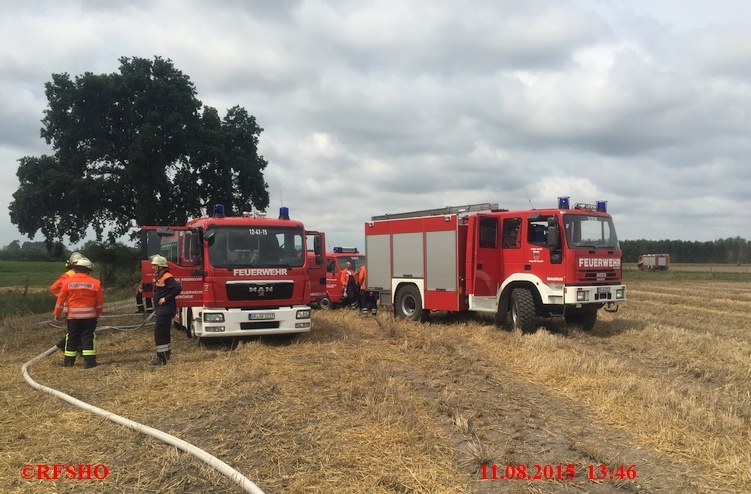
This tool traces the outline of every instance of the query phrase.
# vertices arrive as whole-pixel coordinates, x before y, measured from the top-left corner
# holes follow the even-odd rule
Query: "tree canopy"
[[[235,105],[222,119],[215,108],[205,106],[197,99],[194,84],[168,60],[156,56],[154,60],[122,57],[118,73],[96,75],[89,72],[72,80],[67,73],[56,74],[44,85],[48,106],[44,113],[41,135],[55,152],[51,155],[27,156],[20,159],[17,174],[20,184],[9,206],[11,220],[21,232],[32,237],[40,230],[48,243],[67,235],[73,243],[83,238],[90,226],[100,241],[106,229],[112,242],[141,224],[180,224],[204,213],[211,204],[222,203],[229,214],[254,209],[265,210],[270,201],[263,173],[267,163],[257,150],[261,128],[244,108]]]

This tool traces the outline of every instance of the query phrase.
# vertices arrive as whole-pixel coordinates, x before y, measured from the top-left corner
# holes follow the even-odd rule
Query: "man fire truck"
[[[287,208],[281,207],[279,219],[268,219],[264,213],[244,213],[239,217],[225,217],[223,205],[216,205],[212,216],[192,220],[183,226],[146,226],[141,228],[142,270],[145,297],[153,290],[153,280],[150,274],[150,257],[157,254],[167,258],[170,271],[182,285],[182,293],[176,299],[179,312],[178,319],[193,338],[248,336],[306,332],[311,330],[310,281],[306,241],[312,238],[313,250],[322,264],[323,243],[315,232],[306,232],[302,223],[290,220]]]
[[[560,197],[557,209],[514,211],[499,209],[497,204],[481,204],[378,216],[365,223],[366,252],[368,260],[368,288],[381,292],[381,304],[392,303],[397,315],[418,321],[431,311],[471,311],[493,313],[499,326],[509,323],[527,334],[536,330],[536,318],[560,316],[568,323],[590,330],[595,326],[598,308],[616,312],[619,303],[626,299],[626,290],[622,282],[621,253],[611,216],[606,211],[606,201],[598,201],[595,205],[577,204],[571,209],[568,197]]]

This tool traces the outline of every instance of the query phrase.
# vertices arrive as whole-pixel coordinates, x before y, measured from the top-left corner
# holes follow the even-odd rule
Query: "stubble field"
[[[587,334],[548,320],[534,336],[496,329],[488,319],[459,320],[439,313],[423,324],[395,320],[384,312],[366,319],[347,309],[314,313],[314,332],[293,338],[268,338],[245,341],[231,349],[216,344],[200,347],[173,330],[173,359],[167,368],[151,368],[153,337],[150,326],[132,331],[105,330],[98,335],[99,367],[90,370],[58,368],[59,352],[31,366],[30,375],[39,383],[193,443],[240,471],[267,493],[376,493],[743,492],[751,483],[751,284],[711,279],[679,280],[647,276],[628,281],[629,299],[616,314],[602,313],[595,330]],[[0,370],[3,407],[0,411],[0,491],[18,493],[125,493],[242,492],[235,484],[187,453],[77,408],[29,386],[20,374],[22,364],[52,346],[62,332],[44,323],[47,317],[5,320],[0,338]],[[109,473],[105,480],[24,480],[20,472],[24,465],[56,464],[106,464]],[[108,304],[108,317],[99,326],[137,323],[129,303]],[[482,480],[492,476],[495,464],[498,480]]]

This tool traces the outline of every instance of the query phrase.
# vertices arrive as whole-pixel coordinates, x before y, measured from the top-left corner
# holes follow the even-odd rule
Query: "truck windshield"
[[[615,229],[611,217],[581,215],[567,214],[564,218],[565,237],[569,248],[590,248],[611,249],[620,250]]]
[[[224,267],[231,268],[244,267],[275,266],[302,267],[306,261],[303,229],[295,227],[227,227],[223,226],[211,229],[214,233],[214,237],[208,249],[209,261],[214,267]]]

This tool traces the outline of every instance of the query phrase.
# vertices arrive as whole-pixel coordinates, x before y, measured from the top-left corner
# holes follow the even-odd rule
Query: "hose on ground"
[[[28,372],[30,365],[56,352],[58,348],[54,346],[25,363],[21,369],[24,378],[31,387],[50,394],[73,405],[131,429],[137,432],[146,434],[192,455],[207,464],[227,477],[242,488],[245,492],[253,494],[264,494],[261,489],[235,469],[207,452],[183,440],[162,431],[131,420],[84,402],[64,393],[49,387],[41,385],[32,379]],[[98,331],[106,328],[97,328]]]

